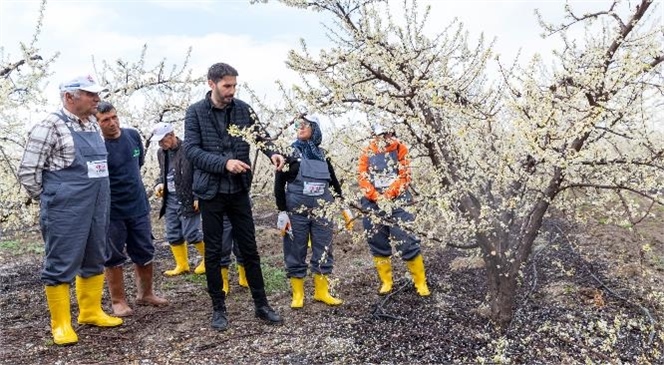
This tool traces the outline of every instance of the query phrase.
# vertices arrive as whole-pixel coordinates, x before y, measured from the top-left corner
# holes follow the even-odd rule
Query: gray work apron
[[[393,252],[391,242],[393,241],[397,250],[401,252],[401,257],[405,260],[409,260],[420,254],[420,240],[413,235],[406,232],[397,225],[390,226],[372,222],[370,216],[366,215],[363,219],[363,226],[368,235],[368,242],[372,256],[383,257],[391,256]],[[392,151],[388,153],[376,153],[369,156],[369,179],[379,193],[383,193],[398,177],[399,162],[397,152]],[[362,196],[361,203],[362,209],[377,211],[379,216],[401,222],[413,222],[414,216],[399,206],[394,208],[388,218],[385,212],[379,211],[378,205]],[[409,203],[413,198],[407,188],[397,199]]]
[[[40,221],[45,247],[45,261],[41,279],[47,285],[57,285],[61,283],[71,283],[76,275],[88,277],[103,273],[107,244],[107,232],[109,223],[110,203],[110,190],[107,161],[107,152],[101,135],[95,131],[90,132],[74,131],[65,115],[61,113],[56,115],[65,122],[70,131],[75,146],[75,159],[69,167],[56,171],[43,171],[42,176],[43,191],[40,198]]]
[[[284,258],[288,277],[302,278],[306,276],[307,270],[306,258],[308,247],[309,236],[311,236],[312,248],[312,255],[310,261],[310,269],[313,273],[328,274],[332,271],[333,263],[333,253],[332,249],[333,227],[331,221],[322,217],[313,217],[309,214],[310,210],[320,206],[320,200],[331,202],[333,198],[329,189],[330,175],[327,162],[302,158],[297,176],[293,182],[288,183],[286,190],[286,200],[293,233],[293,240],[288,235],[284,235]]]

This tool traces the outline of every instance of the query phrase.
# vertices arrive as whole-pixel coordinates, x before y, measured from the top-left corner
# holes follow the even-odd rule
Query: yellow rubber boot
[[[298,309],[303,308],[304,302],[304,279],[302,278],[291,277],[290,280],[292,291],[292,297],[291,308]]]
[[[339,305],[343,303],[343,301],[330,295],[329,290],[329,285],[327,276],[320,274],[314,274],[314,289],[315,287],[314,296],[314,300],[323,302],[328,305],[333,306]]]
[[[51,317],[51,330],[54,343],[58,345],[68,345],[78,343],[78,338],[71,324],[70,299],[70,292],[69,294],[70,285],[66,283],[53,286],[45,286],[46,297]]]
[[[246,276],[246,272],[244,266],[240,264],[237,264],[238,282],[239,285],[243,287],[248,288],[249,287],[248,282]]]
[[[420,296],[429,296],[430,292],[427,285],[426,280],[425,270],[422,255],[421,254],[406,262],[408,268],[413,278],[415,288]]]
[[[171,250],[173,254],[175,260],[176,266],[174,269],[163,272],[165,276],[175,276],[190,272],[189,271],[188,254],[187,243],[185,242],[178,245],[170,245]]]
[[[392,271],[391,261],[390,257],[385,257],[377,256],[373,258],[379,277],[381,281],[381,286],[379,290],[379,294],[382,295],[386,294],[392,291],[393,284]]]
[[[107,314],[102,310],[101,303],[104,281],[104,275],[100,274],[88,278],[76,277],[76,291],[79,308],[78,324],[88,324],[103,327],[113,327],[121,325],[124,321],[120,318],[111,316]]]
[[[226,296],[228,295],[230,291],[229,278],[229,272],[227,267],[223,267],[222,269],[221,267],[222,285],[222,290],[224,291]]]
[[[194,273],[199,275],[204,274],[205,274],[205,259],[204,261],[205,255],[205,245],[203,241],[199,242],[194,244],[194,245],[203,259],[201,261],[197,267],[195,268]]]

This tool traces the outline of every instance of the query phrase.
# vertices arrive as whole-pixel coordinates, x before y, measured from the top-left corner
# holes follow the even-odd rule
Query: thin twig
[[[403,277],[400,281],[400,287],[396,290],[394,290],[376,303],[372,312],[372,317],[376,319],[386,319],[401,320],[405,320],[405,318],[388,313],[385,309],[385,305],[392,297],[398,293],[402,292],[411,282]]]

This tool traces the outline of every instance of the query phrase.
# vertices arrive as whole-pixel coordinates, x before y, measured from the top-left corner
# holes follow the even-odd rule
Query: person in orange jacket
[[[415,219],[412,214],[403,209],[403,205],[413,200],[408,188],[411,181],[410,162],[407,156],[409,148],[397,139],[393,129],[378,125],[374,129],[374,138],[362,152],[359,161],[359,185],[362,192],[361,205],[363,209],[374,213],[363,217],[363,226],[368,235],[368,242],[381,283],[379,294],[383,295],[392,291],[393,284],[391,259],[392,253],[391,238],[395,241],[396,245],[412,276],[417,293],[421,296],[429,296],[430,292],[427,285],[424,264],[420,249],[420,240],[391,222],[411,222]]]

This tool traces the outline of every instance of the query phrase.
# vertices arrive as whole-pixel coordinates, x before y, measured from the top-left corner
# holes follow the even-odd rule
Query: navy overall
[[[105,253],[107,249],[107,233],[109,222],[110,200],[110,190],[107,163],[107,153],[103,139],[98,132],[74,131],[66,115],[58,114],[68,127],[73,138],[75,150],[75,159],[69,167],[56,171],[43,171],[42,178],[43,191],[40,198],[40,223],[45,244],[45,261],[41,279],[47,285],[55,285],[72,282],[76,275],[86,278],[100,274],[104,272]]]
[[[327,163],[323,161],[308,159],[302,157],[300,163],[298,174],[294,181],[288,184],[286,190],[286,202],[292,228],[293,238],[286,234],[283,239],[284,251],[284,258],[288,277],[303,278],[307,275],[306,259],[309,237],[311,237],[312,247],[312,255],[310,261],[310,271],[325,275],[331,273],[333,265],[333,252],[332,248],[333,228],[332,222],[323,216],[313,216],[312,210],[320,207],[320,202],[331,202],[333,198],[329,189],[330,175]]]
[[[397,225],[386,225],[372,222],[370,216],[364,216],[363,221],[363,226],[368,235],[368,242],[372,255],[376,257],[387,257],[392,255],[392,250],[390,239],[394,240],[396,247],[400,252],[403,259],[409,261],[420,253],[420,240],[406,232]],[[396,150],[388,153],[377,153],[369,156],[370,172],[369,178],[378,192],[382,194],[398,177],[398,168],[399,164]],[[361,202],[362,208],[376,212],[379,217],[402,222],[413,222],[414,216],[399,206],[393,209],[391,215],[379,210],[377,203],[362,197]],[[404,203],[410,202],[413,198],[407,189],[396,199]]]

